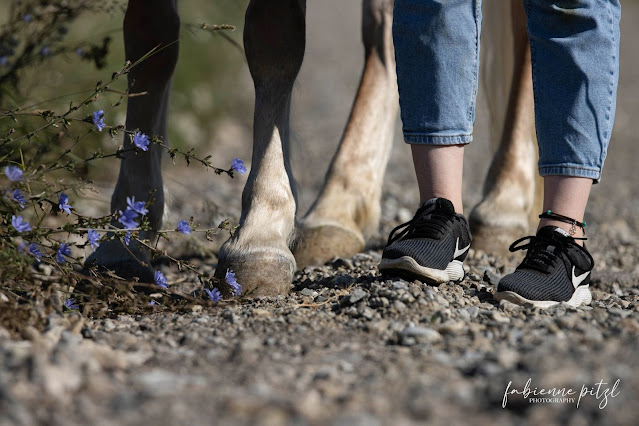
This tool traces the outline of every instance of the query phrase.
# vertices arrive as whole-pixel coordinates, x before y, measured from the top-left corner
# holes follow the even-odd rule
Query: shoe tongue
[[[452,202],[447,199],[443,198],[433,198],[428,200],[424,203],[422,207],[426,208],[434,205],[435,208],[446,211],[452,213],[456,213]]]
[[[556,238],[559,235],[565,237],[571,237],[571,235],[566,231],[558,227],[549,225],[542,228],[537,232],[537,236],[539,237],[551,239],[554,237]]]

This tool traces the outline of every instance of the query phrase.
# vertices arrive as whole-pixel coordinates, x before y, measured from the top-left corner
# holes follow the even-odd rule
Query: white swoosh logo
[[[470,247],[470,244],[464,248],[460,249],[459,248],[459,242],[460,238],[457,238],[456,245],[455,253],[454,254],[453,259],[455,259],[466,252]]]
[[[576,270],[575,266],[573,266],[572,273],[572,281],[574,288],[576,288],[586,279],[590,272],[591,271],[588,271],[578,276],[575,275],[575,270]]]

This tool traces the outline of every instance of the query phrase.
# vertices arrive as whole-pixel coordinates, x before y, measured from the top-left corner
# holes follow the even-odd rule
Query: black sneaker
[[[419,208],[412,220],[393,229],[383,253],[381,262],[378,267],[385,277],[391,277],[395,276],[411,279],[416,279],[433,284],[439,284],[451,281],[459,282],[464,279],[465,274],[462,261],[466,258],[472,240],[467,220],[463,215],[455,213],[453,205],[449,200],[442,198],[436,198],[425,202],[423,206]]]
[[[547,308],[562,302],[574,307],[590,303],[592,299],[589,288],[590,280],[590,273],[594,265],[593,258],[585,248],[578,245],[575,241],[567,232],[560,228],[552,226],[545,226],[539,230],[536,236],[525,237],[514,242],[510,247],[511,252],[527,249],[526,257],[513,273],[505,276],[500,280],[495,296],[495,300],[505,300],[522,305],[528,303],[540,308]],[[528,244],[516,246],[527,239],[531,239]]]

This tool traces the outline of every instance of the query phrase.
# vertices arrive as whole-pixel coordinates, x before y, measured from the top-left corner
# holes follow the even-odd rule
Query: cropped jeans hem
[[[451,135],[443,136],[404,132],[404,139],[407,144],[424,145],[454,145],[467,144],[472,141],[472,134],[462,135]]]
[[[569,164],[558,164],[554,165],[539,165],[539,173],[541,177],[555,175],[572,177],[591,178],[595,183],[599,183],[601,179],[601,170],[597,168],[585,167],[581,165]]]

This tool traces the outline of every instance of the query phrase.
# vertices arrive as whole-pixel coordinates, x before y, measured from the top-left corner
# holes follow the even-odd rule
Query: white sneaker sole
[[[545,309],[559,304],[563,302],[551,301],[540,301],[527,299],[512,291],[506,291],[502,292],[496,292],[494,297],[496,301],[505,300],[520,305],[531,304],[536,307],[543,309]],[[573,294],[570,300],[565,302],[568,306],[575,307],[583,305],[589,305],[593,299],[588,285],[584,285],[578,287]]]
[[[378,267],[381,272],[388,271],[403,271],[415,276],[429,283],[438,284],[446,283],[451,281],[458,282],[464,279],[465,274],[462,262],[457,260],[450,262],[445,270],[441,270],[424,267],[418,264],[414,259],[409,256],[404,256],[397,259],[382,259]]]

